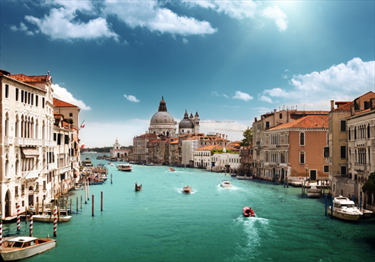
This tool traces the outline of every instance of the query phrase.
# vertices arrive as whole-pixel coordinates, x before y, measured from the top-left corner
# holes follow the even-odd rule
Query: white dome
[[[156,112],[152,117],[150,123],[151,127],[153,125],[175,125],[175,122],[173,116],[169,113],[165,111],[158,111],[160,112]]]

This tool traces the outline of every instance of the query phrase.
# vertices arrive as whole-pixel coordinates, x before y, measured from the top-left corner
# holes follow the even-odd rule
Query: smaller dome
[[[194,128],[193,123],[191,120],[187,119],[182,119],[179,124],[179,128],[181,129],[182,128]]]

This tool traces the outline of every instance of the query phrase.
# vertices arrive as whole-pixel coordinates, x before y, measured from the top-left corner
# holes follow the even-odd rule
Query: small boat
[[[358,221],[361,217],[363,214],[355,205],[355,203],[347,198],[342,196],[338,196],[340,197],[335,197],[333,201],[333,216],[342,219],[352,221]],[[331,206],[329,206],[328,210],[328,214],[331,215]]]
[[[27,237],[15,237],[17,238],[12,238],[5,241],[3,243],[1,252],[1,256],[4,261],[11,261],[24,259],[38,254],[48,250],[56,246],[56,241],[52,239],[47,238],[47,239],[43,238]]]
[[[238,175],[235,177],[239,180],[246,180],[246,177],[244,176],[238,176]]]
[[[43,214],[41,215],[33,215],[33,219],[34,221],[43,222],[53,222],[54,218],[54,216],[49,214]],[[70,221],[70,220],[72,216],[70,216],[60,215],[59,221],[62,222],[66,222]],[[23,214],[21,217],[25,217]]]
[[[168,168],[169,171],[174,172],[175,170],[176,169],[170,168]]]
[[[186,186],[184,187],[183,188],[183,192],[186,193],[191,193],[192,189],[190,186]]]
[[[135,191],[140,191],[142,188],[142,184],[140,185],[139,186],[136,182],[135,184]]]
[[[228,180],[224,180],[221,182],[221,186],[225,188],[226,187],[231,187],[232,186],[230,182]]]
[[[233,174],[235,173],[231,174],[231,177],[237,177],[237,174]]]
[[[113,166],[115,165],[111,162],[106,163],[111,166]]]
[[[320,197],[321,191],[321,190],[317,188],[315,184],[312,184],[310,188],[306,190],[307,194],[307,196],[311,198],[316,197]]]
[[[120,171],[131,171],[132,169],[132,165],[128,163],[126,164],[121,164],[117,165],[117,169]]]
[[[255,217],[255,213],[254,212],[250,207],[246,206],[243,208],[243,213],[245,217]]]
[[[87,157],[85,161],[84,159],[82,162],[83,166],[88,167],[92,167],[93,165],[89,157]]]

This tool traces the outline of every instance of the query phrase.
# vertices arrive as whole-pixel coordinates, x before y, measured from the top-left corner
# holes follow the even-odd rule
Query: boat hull
[[[340,212],[338,212],[334,210],[333,212],[333,216],[340,219],[351,221],[358,221],[361,217],[361,215],[359,214],[347,214]],[[331,209],[328,209],[328,214],[331,215]]]
[[[24,259],[38,254],[46,251],[54,247],[55,247],[56,243],[54,239],[51,241],[47,242],[33,246],[32,246],[25,248],[19,249],[3,248],[1,255],[4,261],[12,261]]]

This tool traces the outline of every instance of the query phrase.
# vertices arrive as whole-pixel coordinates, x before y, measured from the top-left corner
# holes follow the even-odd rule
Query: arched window
[[[9,136],[9,118],[8,111],[5,116],[5,136]]]
[[[357,139],[357,127],[355,127],[354,130],[354,139]]]
[[[349,141],[351,140],[351,129],[349,127],[348,131]]]
[[[304,151],[301,151],[300,154],[300,164],[304,164],[305,162],[305,155]]]
[[[305,144],[305,135],[302,131],[300,134],[300,146],[304,146]]]

